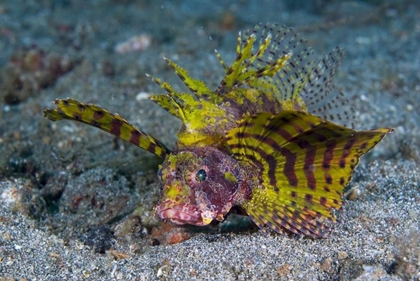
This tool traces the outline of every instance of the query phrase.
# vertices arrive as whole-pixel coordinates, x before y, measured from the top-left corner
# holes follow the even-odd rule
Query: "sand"
[[[224,1],[6,1],[0,3],[0,110],[0,280],[405,280],[420,280],[420,113],[420,51],[420,5],[415,1],[341,1],[262,1],[244,1],[228,3]],[[337,222],[328,239],[313,239],[264,233],[251,227],[238,227],[248,221],[233,217],[219,229],[189,228],[183,231],[193,238],[171,246],[156,242],[162,238],[150,230],[160,224],[153,214],[153,208],[159,198],[159,184],[155,175],[159,160],[139,149],[88,126],[69,122],[53,123],[43,118],[42,112],[54,99],[70,97],[100,105],[122,116],[170,146],[174,144],[180,123],[146,98],[147,94],[163,92],[147,78],[145,72],[169,82],[179,89],[184,87],[161,57],[167,57],[186,68],[195,78],[203,80],[215,88],[224,74],[212,50],[216,48],[228,63],[234,58],[237,32],[251,27],[260,22],[276,22],[294,27],[305,36],[320,58],[336,46],[344,47],[346,55],[335,81],[354,105],[357,129],[390,127],[395,129],[373,151],[363,157],[347,189],[343,208],[336,211]]]

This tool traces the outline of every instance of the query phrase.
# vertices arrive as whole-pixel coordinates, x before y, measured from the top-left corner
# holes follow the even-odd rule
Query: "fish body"
[[[211,90],[203,82],[191,78],[187,71],[168,59],[166,60],[192,93],[177,92],[167,83],[155,78],[149,77],[168,93],[149,96],[151,100],[182,121],[177,143],[171,152],[158,140],[135,127],[118,115],[109,112],[95,105],[81,103],[71,99],[55,101],[57,108],[45,110],[45,116],[54,121],[64,119],[80,121],[99,128],[134,144],[164,159],[157,174],[161,183],[161,199],[155,209],[159,218],[177,224],[207,225],[214,221],[223,221],[233,206],[238,206],[262,229],[270,229],[279,233],[288,232],[316,237],[325,236],[329,226],[328,221],[335,221],[331,210],[341,208],[343,191],[348,183],[360,157],[376,145],[392,129],[378,129],[366,131],[357,131],[334,122],[350,123],[353,112],[346,109],[347,101],[342,93],[335,89],[332,81],[336,69],[343,56],[341,49],[337,48],[315,65],[312,51],[301,37],[292,30],[272,24],[259,25],[243,34],[239,33],[235,60],[231,66],[226,65],[219,53],[215,53],[226,73],[216,90]]]

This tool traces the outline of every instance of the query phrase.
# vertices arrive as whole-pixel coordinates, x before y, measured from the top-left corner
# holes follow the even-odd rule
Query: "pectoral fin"
[[[247,117],[242,120],[238,127],[228,132],[227,141],[233,155],[238,159],[252,163],[261,170],[261,186],[253,190],[252,199],[242,206],[254,222],[261,228],[267,226],[277,232],[282,232],[286,229],[292,233],[303,234],[314,237],[324,236],[327,228],[326,221],[335,221],[331,209],[341,208],[343,191],[350,180],[354,169],[360,157],[374,147],[392,129],[380,129],[365,131],[356,131],[330,122],[305,112],[289,111],[283,111],[277,114],[261,113]]]
[[[113,114],[98,106],[91,104],[84,104],[72,99],[60,100],[62,99],[58,99],[53,102],[57,107],[56,109],[47,109],[43,112],[45,117],[53,121],[65,119],[82,122],[100,129],[116,136],[133,144],[158,156],[164,158],[169,151],[161,142],[140,130],[128,122],[117,114]]]

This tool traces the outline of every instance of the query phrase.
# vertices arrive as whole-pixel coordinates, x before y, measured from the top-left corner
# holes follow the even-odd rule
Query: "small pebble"
[[[141,100],[147,99],[149,98],[149,94],[145,92],[139,92],[136,96],[136,100],[139,101],[143,101]]]

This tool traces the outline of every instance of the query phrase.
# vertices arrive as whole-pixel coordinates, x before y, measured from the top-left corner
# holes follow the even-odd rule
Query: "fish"
[[[359,159],[381,141],[385,135],[391,132],[392,128],[381,128],[369,130],[356,130],[351,127],[356,115],[344,94],[334,86],[333,77],[344,56],[343,50],[338,46],[317,63],[315,53],[304,38],[291,28],[271,23],[257,25],[253,28],[239,33],[237,40],[236,57],[231,65],[227,65],[217,50],[216,55],[225,73],[216,89],[211,89],[202,81],[192,78],[186,70],[167,58],[165,60],[191,92],[178,92],[169,84],[147,74],[149,78],[167,93],[149,95],[150,99],[182,122],[175,146],[170,150],[162,142],[131,124],[120,116],[93,104],[86,104],[70,98],[54,100],[55,109],[45,109],[44,116],[53,121],[68,119],[91,125],[131,143],[163,159],[157,174],[160,185],[160,200],[154,211],[161,220],[178,225],[204,226],[223,221],[233,208],[238,208],[245,214],[263,231],[289,235],[301,235],[314,238],[327,237],[336,220],[333,210],[341,209],[343,202],[343,193],[351,178]]]

